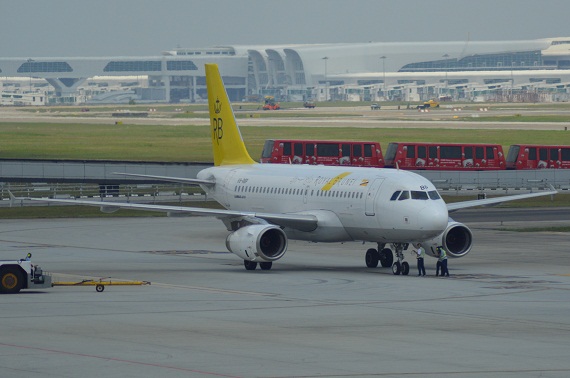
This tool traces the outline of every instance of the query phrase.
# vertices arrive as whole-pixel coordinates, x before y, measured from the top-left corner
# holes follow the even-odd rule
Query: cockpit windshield
[[[402,191],[398,190],[393,193],[390,199],[392,201],[398,200],[399,201],[410,199],[415,200],[437,200],[441,199],[441,198],[437,191],[427,191],[429,192],[421,191],[405,191],[407,190]]]
[[[436,200],[441,199],[441,198],[438,192],[434,190],[435,191],[429,191],[428,193],[429,197],[433,200]]]
[[[423,200],[428,200],[428,193],[423,191],[411,191],[411,197],[412,199]]]
[[[410,197],[409,191],[402,191],[402,192],[398,199],[400,201],[409,199]]]

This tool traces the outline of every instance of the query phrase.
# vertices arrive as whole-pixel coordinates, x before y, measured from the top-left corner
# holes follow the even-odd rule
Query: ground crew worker
[[[439,259],[440,254],[439,247],[436,247],[436,256],[438,259],[436,263],[436,273],[435,275],[436,277],[439,276],[441,268],[441,261]]]
[[[20,259],[20,261],[31,261],[32,255],[31,253],[27,253],[26,257],[24,259]],[[32,279],[34,278],[35,274],[35,267],[32,263],[31,266],[31,275]]]
[[[21,261],[31,261],[32,254],[31,253],[27,253],[26,257],[22,259],[18,260]]]
[[[442,246],[438,247],[437,247],[439,254],[438,262],[440,263],[441,267],[441,276],[443,277],[445,276],[449,277],[449,272],[447,266],[447,254],[445,250],[444,250]]]
[[[417,243],[416,246],[417,250],[416,251],[416,255],[418,272],[418,276],[424,276],[426,275],[424,263],[425,250],[422,248],[420,243]]]

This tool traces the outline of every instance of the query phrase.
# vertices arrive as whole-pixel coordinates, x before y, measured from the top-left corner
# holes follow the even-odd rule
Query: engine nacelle
[[[470,229],[462,223],[456,222],[451,219],[450,220],[447,227],[443,233],[432,239],[422,243],[426,251],[426,253],[434,257],[437,257],[436,248],[441,245],[446,250],[449,257],[463,257],[470,251],[473,243],[473,238]]]
[[[257,224],[240,228],[229,235],[226,240],[226,246],[229,251],[248,261],[267,262],[278,260],[285,254],[288,243],[287,237],[281,228],[275,225],[263,224]]]

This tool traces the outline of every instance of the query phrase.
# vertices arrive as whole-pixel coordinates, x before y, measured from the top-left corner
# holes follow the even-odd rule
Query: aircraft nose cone
[[[419,217],[419,223],[427,230],[434,230],[443,231],[447,227],[448,221],[448,214],[447,209],[444,204],[442,207],[438,204],[433,204],[432,206],[428,206],[420,212]]]

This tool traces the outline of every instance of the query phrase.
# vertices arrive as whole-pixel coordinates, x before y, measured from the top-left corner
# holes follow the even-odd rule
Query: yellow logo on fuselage
[[[334,185],[340,181],[345,177],[349,175],[352,172],[344,172],[331,179],[327,184],[323,186],[321,190],[326,191],[330,190]]]

